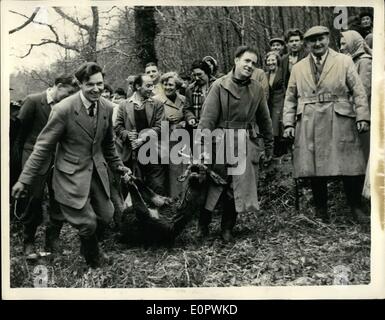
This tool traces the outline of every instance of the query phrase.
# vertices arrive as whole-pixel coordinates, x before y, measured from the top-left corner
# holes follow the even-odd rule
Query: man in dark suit
[[[13,155],[17,158],[12,160],[20,160],[23,168],[32,152],[38,136],[48,121],[52,106],[73,93],[75,84],[72,77],[62,75],[55,79],[54,86],[40,93],[31,94],[27,96],[18,114],[17,119],[19,127],[19,131],[13,151]],[[26,201],[26,206],[23,215],[23,220],[24,252],[27,259],[36,259],[37,257],[34,246],[35,236],[37,228],[41,223],[43,219],[43,214],[42,201],[50,167],[51,161],[47,161],[40,170],[31,188],[31,193]],[[51,252],[58,248],[57,243],[62,224],[61,218],[59,213],[56,209],[52,200],[50,203],[50,220],[46,232],[46,250]]]
[[[307,56],[307,52],[303,49],[303,33],[298,29],[289,29],[285,35],[285,39],[288,50],[288,53],[283,56],[281,62],[282,73],[284,82],[285,90],[287,87],[290,76],[291,70],[294,64],[295,64]]]
[[[75,75],[80,84],[81,91],[65,99],[53,107],[48,121],[38,138],[33,151],[26,163],[18,181],[13,188],[12,194],[15,198],[19,198],[26,188],[31,185],[41,170],[46,164],[50,154],[56,150],[52,182],[55,198],[65,219],[79,231],[81,242],[81,253],[90,267],[99,267],[106,255],[100,253],[96,229],[111,221],[114,210],[110,197],[110,188],[107,170],[107,163],[113,171],[122,173],[129,172],[128,168],[124,167],[116,152],[113,135],[112,120],[112,103],[101,97],[104,86],[104,76],[100,67],[96,63],[87,62],[79,68]]]

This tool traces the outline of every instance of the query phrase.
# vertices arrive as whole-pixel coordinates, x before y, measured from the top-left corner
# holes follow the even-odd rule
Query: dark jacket
[[[287,89],[288,84],[290,76],[289,65],[289,52],[282,57],[282,58],[280,66],[282,69],[282,76],[284,83],[284,88]],[[308,55],[308,53],[306,50],[302,49],[303,50],[300,50],[298,54],[298,58],[297,63]]]
[[[285,92],[282,74],[282,69],[279,67],[276,72],[275,77],[271,86],[269,81],[269,91],[268,105],[271,119],[272,119],[273,133],[274,136],[279,136],[282,130],[282,118],[284,99]],[[266,71],[266,75],[269,80],[269,73]]]
[[[23,166],[32,152],[38,136],[47,123],[51,111],[51,107],[47,101],[47,91],[44,92],[32,94],[26,97],[17,117],[20,122],[20,128],[17,141],[20,148],[22,148],[22,166]],[[39,173],[42,175],[48,171],[50,162],[48,160]],[[49,155],[50,159],[51,155]]]

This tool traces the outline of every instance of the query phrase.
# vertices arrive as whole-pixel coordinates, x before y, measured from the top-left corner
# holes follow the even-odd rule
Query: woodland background
[[[370,283],[370,221],[360,225],[350,220],[340,182],[331,180],[329,203],[332,223],[326,225],[316,217],[310,204],[311,190],[306,184],[299,186],[299,211],[295,209],[295,184],[291,174],[291,155],[286,155],[268,170],[260,173],[259,188],[260,212],[240,215],[235,230],[236,243],[224,244],[219,240],[221,212],[215,212],[210,238],[203,242],[197,239],[194,223],[188,227],[172,248],[143,248],[117,243],[113,229],[102,246],[114,259],[113,264],[96,270],[87,269],[80,255],[76,231],[67,224],[61,234],[64,252],[60,257],[43,257],[35,265],[27,263],[23,256],[22,223],[15,218],[10,227],[11,286],[15,288],[41,286],[35,279],[41,265],[48,267],[47,287],[140,288],[167,287],[222,287],[290,285],[353,285]],[[37,23],[50,30],[52,38],[43,38],[40,43],[31,44],[24,55],[34,54],[36,47],[53,45],[63,49],[63,56],[57,61],[40,68],[20,70],[10,76],[11,100],[23,99],[27,94],[45,89],[59,73],[72,73],[84,60],[94,60],[104,67],[106,82],[115,87],[126,87],[125,79],[131,74],[142,72],[145,63],[156,60],[161,71],[176,70],[182,75],[188,75],[191,62],[206,55],[214,56],[219,63],[219,73],[231,69],[233,49],[242,44],[256,45],[262,56],[267,50],[270,37],[281,36],[287,28],[297,27],[304,31],[314,25],[325,25],[331,29],[331,48],[338,48],[338,31],[333,28],[334,8],[300,7],[89,7],[84,16],[76,15],[76,8],[48,8],[48,13],[55,16],[56,25],[34,20],[40,9],[25,17],[25,23],[10,31],[10,39],[17,32],[25,32],[28,42],[28,28]],[[69,38],[61,36],[58,25],[64,23],[78,31]],[[36,246],[44,248],[44,230],[39,228]],[[365,9],[348,8],[349,16],[354,16]],[[354,28],[355,20],[351,19],[349,27]],[[9,12],[20,17],[20,11]]]
[[[333,28],[333,20],[338,15],[333,12],[334,7],[183,7],[150,6],[122,7],[110,7],[89,7],[79,15],[75,7],[53,7],[44,9],[54,23],[47,23],[38,19],[41,8],[36,8],[32,15],[28,16],[16,11],[10,10],[9,14],[25,17],[25,23],[10,31],[10,43],[15,32],[26,32],[26,41],[30,46],[23,56],[33,54],[35,47],[54,45],[61,47],[62,57],[55,62],[38,69],[22,69],[10,75],[11,100],[20,100],[30,93],[40,91],[50,85],[58,74],[71,73],[84,61],[97,61],[104,69],[106,76],[106,82],[114,88],[121,87],[126,88],[125,80],[128,75],[143,72],[144,65],[151,60],[157,62],[161,71],[177,71],[183,76],[188,76],[190,66],[193,60],[209,55],[218,60],[219,72],[227,72],[232,66],[234,48],[242,44],[250,44],[258,48],[260,52],[259,63],[262,68],[262,55],[269,50],[269,38],[283,35],[286,29],[296,27],[303,31],[314,25],[325,25],[331,29],[331,48],[338,49],[339,31]],[[40,43],[28,43],[28,25],[38,24],[50,30],[51,37],[41,39]],[[356,15],[369,8],[348,8],[349,28],[355,29],[357,25]],[[76,30],[70,40],[59,32],[58,26],[64,24]]]

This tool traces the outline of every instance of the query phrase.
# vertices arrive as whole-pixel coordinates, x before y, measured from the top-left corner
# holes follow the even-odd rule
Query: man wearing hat
[[[311,28],[305,33],[304,38],[310,52],[308,56],[293,66],[286,94],[283,113],[284,137],[294,138],[294,176],[298,178],[309,178],[312,190],[316,214],[325,221],[329,221],[329,215],[327,211],[327,181],[329,177],[338,177],[342,179],[349,206],[354,220],[363,217],[361,198],[362,185],[366,167],[365,160],[359,137],[359,133],[368,131],[370,119],[367,98],[364,87],[359,77],[352,59],[329,48],[329,29],[323,26],[316,26]]]
[[[279,53],[280,56],[282,56],[284,52],[285,46],[285,41],[283,40],[284,39],[279,37],[275,37],[271,39],[270,39],[269,43],[271,51],[275,51]]]
[[[359,31],[363,38],[365,39],[368,35],[372,33],[373,23],[373,17],[372,13],[365,11],[366,12],[362,12],[359,16],[360,25],[360,29]]]

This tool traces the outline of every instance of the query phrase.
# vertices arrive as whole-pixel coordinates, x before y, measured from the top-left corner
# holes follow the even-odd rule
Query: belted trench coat
[[[330,48],[318,82],[316,83],[311,61],[312,55],[308,56],[293,66],[284,103],[283,121],[285,127],[295,126],[294,159],[294,177],[357,175],[365,174],[366,164],[356,125],[358,121],[370,121],[367,97],[362,83],[352,59],[348,56],[340,54]]]

